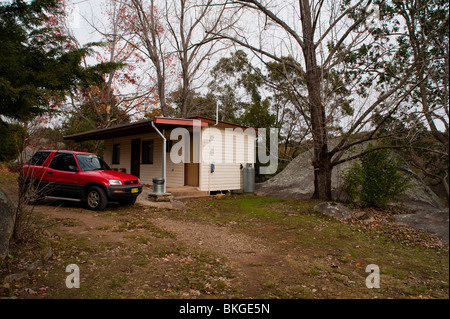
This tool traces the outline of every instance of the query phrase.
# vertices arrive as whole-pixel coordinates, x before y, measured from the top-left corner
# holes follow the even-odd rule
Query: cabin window
[[[153,164],[153,156],[154,142],[153,140],[149,140],[147,141],[143,141],[142,144],[142,164]]]
[[[113,144],[112,153],[112,164],[120,164],[120,144]]]

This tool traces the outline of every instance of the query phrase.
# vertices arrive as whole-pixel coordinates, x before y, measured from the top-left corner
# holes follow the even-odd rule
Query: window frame
[[[141,150],[141,163],[144,164],[150,164],[150,165],[154,164],[154,140],[152,139],[150,140],[144,140],[142,141]],[[145,147],[149,147],[146,145],[151,145],[151,148],[147,148]],[[149,150],[151,149],[151,153]],[[148,151],[148,155],[147,153]]]
[[[120,152],[121,146],[120,148],[120,143],[113,143],[112,145],[111,164],[114,165],[119,165],[120,163]]]

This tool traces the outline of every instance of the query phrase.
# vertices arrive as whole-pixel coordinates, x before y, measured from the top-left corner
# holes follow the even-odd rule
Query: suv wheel
[[[89,209],[94,210],[103,210],[106,206],[108,204],[106,195],[104,191],[101,187],[95,186],[89,189],[87,193],[86,200],[87,205]]]

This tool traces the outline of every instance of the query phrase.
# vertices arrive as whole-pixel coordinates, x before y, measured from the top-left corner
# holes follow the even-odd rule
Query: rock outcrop
[[[288,164],[284,170],[264,183],[258,184],[256,188],[256,193],[260,195],[290,198],[310,198],[314,191],[314,172],[312,164],[313,149],[311,149],[296,157]],[[421,179],[418,175],[413,172],[406,162],[402,160],[402,165],[398,169],[411,176],[408,189],[398,199],[398,203],[412,210],[418,207],[422,207],[438,209],[443,209],[443,205],[438,197]],[[353,165],[354,161],[349,161],[334,167],[332,174],[332,195],[334,200],[343,201],[348,200],[344,185],[343,173],[349,170]],[[355,153],[347,152],[341,158],[351,157]],[[398,156],[395,152],[392,156]]]
[[[332,202],[322,202],[315,206],[314,209],[315,210],[324,214],[340,219],[345,220],[353,217],[353,211],[348,208],[344,205],[340,203]]]
[[[14,207],[11,201],[5,193],[0,189],[0,260],[8,256],[9,250],[9,244],[12,234],[14,227]]]

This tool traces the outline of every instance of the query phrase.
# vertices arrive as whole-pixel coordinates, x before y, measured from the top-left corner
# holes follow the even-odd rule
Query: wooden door
[[[199,151],[197,146],[197,148],[194,147],[193,139],[193,135],[191,133],[189,140],[189,163],[185,163],[185,185],[192,186],[199,186],[199,163],[194,163],[194,158],[198,161],[198,156],[194,157],[194,153],[195,152],[198,154]]]

